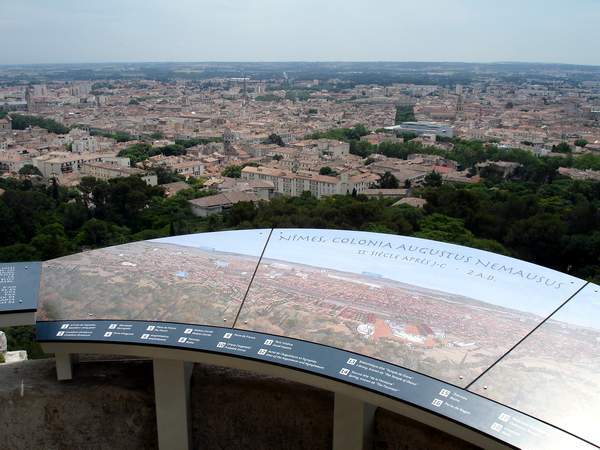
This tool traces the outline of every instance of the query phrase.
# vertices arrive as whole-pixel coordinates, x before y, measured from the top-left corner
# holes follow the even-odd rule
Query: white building
[[[91,153],[99,151],[100,149],[97,139],[93,136],[85,136],[78,139],[73,140],[72,145],[72,152],[77,153]]]
[[[94,163],[111,162],[121,167],[129,167],[130,163],[128,158],[119,158],[114,154],[89,153],[79,154],[68,152],[50,152],[50,153],[37,157],[32,160],[34,166],[38,168],[44,177],[49,178],[68,173],[76,173],[80,172],[81,168],[84,163]]]
[[[390,130],[399,133],[414,133],[418,135],[427,134],[435,134],[436,136],[454,138],[454,128],[448,124],[429,122],[403,122],[401,124],[385,128],[386,130]]]
[[[104,162],[85,162],[81,165],[80,172],[82,176],[89,176],[106,181],[115,178],[134,176],[139,176],[147,184],[151,186],[157,186],[157,175],[153,173],[149,173],[140,169],[122,166],[116,163]]]
[[[269,181],[273,183],[275,192],[281,194],[291,196],[300,196],[303,192],[308,191],[314,196],[318,198],[325,196],[351,194],[355,189],[358,194],[370,187],[379,180],[379,176],[369,173],[358,173],[351,176],[347,173],[344,173],[339,176],[327,176],[312,172],[296,172],[266,167],[255,167],[247,166],[242,171],[242,180],[258,180]]]

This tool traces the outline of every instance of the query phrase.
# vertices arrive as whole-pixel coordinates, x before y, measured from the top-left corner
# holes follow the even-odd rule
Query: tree
[[[153,140],[157,140],[164,139],[164,137],[163,133],[159,132],[151,132],[148,137]],[[177,142],[176,143],[178,145],[182,145]]]
[[[256,96],[255,99],[256,101],[271,102],[278,102],[282,100],[279,96],[272,94],[268,94],[264,95]]]
[[[425,177],[424,181],[424,185],[428,187],[438,187],[442,185],[442,181],[443,181],[441,174],[438,173],[434,171],[433,171],[428,174]]]
[[[236,178],[241,178],[241,175],[242,167],[238,165],[230,165],[226,167],[225,167],[221,173],[221,175],[225,177]]]
[[[151,170],[157,175],[157,181],[159,185],[180,181],[185,181],[185,177],[174,172],[164,167],[157,167]]]
[[[97,135],[109,138],[114,139],[118,142],[125,142],[135,140],[136,138],[128,133],[123,131],[109,131],[98,129],[90,129],[90,135],[95,136]]]
[[[574,167],[583,170],[589,169],[596,170],[600,170],[600,156],[595,155],[591,154],[587,154],[580,156],[573,160],[572,165]]]
[[[414,235],[422,238],[458,244],[504,254],[508,253],[504,247],[496,241],[476,238],[464,225],[464,221],[439,214],[433,214],[424,218],[420,223],[421,230]]]
[[[37,234],[42,227],[52,222],[52,215],[55,205],[48,193],[40,190],[23,189],[11,189],[6,191],[0,198],[2,203],[6,205],[11,212],[9,217],[12,216],[14,227],[3,228],[0,234],[0,242],[2,241],[5,233],[9,235],[16,233],[20,242],[27,243]]]
[[[182,145],[176,144],[172,144],[174,145],[169,145],[157,148],[153,148],[151,153],[160,154],[167,156],[178,156],[187,154],[187,150]]]
[[[350,143],[350,153],[364,158],[368,157],[369,155],[373,153],[377,150],[377,146],[375,146],[366,141],[356,140],[352,140]]]
[[[399,132],[399,137],[403,138],[404,141],[407,142],[417,138],[419,136],[415,133],[413,132],[401,132],[400,134]]]
[[[17,114],[11,114],[12,122],[12,128],[16,130],[24,130],[31,126],[43,128],[52,133],[59,134],[64,134],[68,133],[70,129],[64,125],[52,119],[46,119],[42,117]]]
[[[54,201],[58,203],[60,199],[60,192],[58,184],[56,177],[52,177],[51,182],[50,189],[51,197],[52,197]]]
[[[0,195],[0,230],[3,230],[0,234],[0,247],[10,245],[16,242],[20,242],[23,238],[23,232],[21,229],[14,211],[12,207],[3,201],[2,197]]]
[[[557,145],[553,146],[552,149],[554,152],[561,153],[571,153],[571,148],[569,144],[565,142],[562,142]]]
[[[282,147],[286,146],[282,138],[278,134],[274,133],[273,133],[269,135],[269,137],[263,142],[266,144],[275,144],[281,147]]]
[[[399,187],[399,183],[397,178],[390,172],[389,171],[384,173],[379,182],[379,188],[386,189],[396,189]]]
[[[411,122],[416,120],[414,112],[414,107],[411,105],[397,105],[396,108],[395,123],[396,125],[400,124],[404,122]]]
[[[31,240],[31,245],[36,249],[43,260],[53,259],[68,254],[71,249],[71,245],[66,235],[62,224],[57,223],[53,223],[42,228],[38,234]]]
[[[242,224],[246,223],[251,224],[252,220],[256,217],[257,213],[254,203],[250,202],[238,202],[231,207],[227,215],[227,220],[232,224]]]
[[[330,175],[334,174],[334,171],[329,166],[325,166],[320,168],[319,173],[321,175]]]
[[[360,138],[369,134],[369,130],[362,124],[358,124],[357,123],[347,136],[351,139],[360,140]]]
[[[128,177],[111,179],[102,191],[96,189],[93,194],[95,199],[102,196],[106,196],[104,203],[106,218],[110,220],[133,229],[139,229],[142,225],[139,221],[142,213],[149,205],[154,198],[164,198],[164,189],[158,186],[148,186],[140,177]]]
[[[362,136],[369,134],[369,130],[362,124],[358,124],[352,128],[339,128],[333,129],[326,131],[320,132],[316,132],[308,136],[308,138],[313,139],[330,139],[346,141],[346,142],[359,141]]]
[[[9,245],[4,247],[0,247],[0,262],[6,262],[31,261],[39,260],[40,258],[38,251],[34,246],[27,244],[18,243],[18,244]]]
[[[86,209],[88,208],[92,199],[92,194],[97,185],[99,181],[95,177],[86,176],[81,178],[78,188],[82,195],[82,199],[84,203]]]
[[[214,137],[202,138],[180,139],[175,139],[175,143],[184,147],[185,148],[189,148],[198,145],[202,145],[207,144],[213,142],[222,142],[223,140],[222,136],[216,136]]]
[[[150,156],[154,156],[154,151],[153,153],[152,148],[149,144],[143,143],[139,143],[130,146],[119,152],[118,155],[120,157],[129,157],[132,164],[148,159]]]
[[[80,229],[89,218],[89,213],[88,209],[82,200],[83,199],[77,199],[76,201],[61,205],[61,210],[63,217],[62,224],[67,232],[72,232]]]
[[[4,329],[6,335],[8,347],[9,350],[25,350],[29,358],[32,359],[42,358],[46,356],[40,346],[36,339],[36,331],[34,326],[18,326]]]
[[[96,219],[91,219],[85,223],[77,235],[76,240],[79,245],[93,247],[98,247],[126,242],[127,229],[116,226],[112,223]]]
[[[589,142],[587,140],[583,139],[579,139],[574,142],[574,144],[575,146],[580,147],[586,147],[586,144],[587,146]]]
[[[43,176],[40,170],[36,167],[30,164],[26,164],[18,171],[19,175],[30,175]]]
[[[512,247],[516,249],[518,256],[535,262],[542,265],[553,267],[560,267],[561,263],[560,255],[563,251],[562,243],[564,234],[567,230],[564,222],[559,215],[547,213],[540,213],[522,220],[516,221],[510,228],[506,237],[506,242]]]

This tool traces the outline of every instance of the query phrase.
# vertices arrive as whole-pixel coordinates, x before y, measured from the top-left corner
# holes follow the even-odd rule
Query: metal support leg
[[[182,361],[159,359],[153,359],[156,414],[158,438],[158,445],[160,450],[187,450],[191,449],[190,402],[190,382],[193,364]]]
[[[336,393],[334,406],[333,443],[332,450],[370,450],[372,447],[372,433],[374,422],[375,406],[363,402],[341,394]]]
[[[68,353],[55,353],[55,360],[57,377],[58,381],[71,380],[73,376],[73,365],[77,360],[77,355],[72,354]]]

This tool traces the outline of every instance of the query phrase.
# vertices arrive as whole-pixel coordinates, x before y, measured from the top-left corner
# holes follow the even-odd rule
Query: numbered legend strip
[[[534,449],[560,448],[579,449],[596,448],[586,442],[536,419],[462,389],[403,368],[346,351],[304,341],[241,330],[217,327],[155,322],[98,320],[94,321],[37,322],[37,337],[39,342],[102,342],[124,344],[149,345],[225,354],[238,357],[262,361],[308,372],[347,383],[362,388],[379,393],[450,419],[515,447]]]

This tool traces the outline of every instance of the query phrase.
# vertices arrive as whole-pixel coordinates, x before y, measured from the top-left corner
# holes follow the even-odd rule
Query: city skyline
[[[8,36],[19,36],[17,44],[0,49],[0,61],[5,64],[159,61],[431,61],[476,62],[513,61],[600,65],[594,42],[600,41],[600,31],[593,21],[600,13],[600,3],[592,0],[579,0],[575,3],[531,1],[524,4],[511,0],[500,4],[489,2],[429,0],[417,3],[381,1],[376,5],[336,0],[321,4],[308,0],[293,3],[264,0],[249,2],[204,2],[154,0],[144,2],[133,0],[123,4],[114,0],[81,3],[70,0],[60,0],[47,4],[39,0],[4,5],[0,24]],[[574,37],[573,27],[579,31]]]
[[[115,448],[123,441],[142,447],[186,447],[207,443],[208,447],[331,447],[331,426],[298,437],[295,429],[333,420],[333,446],[367,445],[368,429],[337,424],[338,398],[292,386],[288,396],[300,406],[292,409],[284,391],[245,373],[257,371],[316,386],[319,378],[332,388],[443,432],[431,434],[399,422],[403,433],[395,433],[391,417],[376,425],[377,445],[459,445],[600,449],[600,353],[600,34],[600,0],[420,0],[101,0],[25,0],[0,3],[0,28],[5,36],[0,56],[0,271],[0,370],[11,374],[0,395],[9,408],[0,414],[10,446],[53,447],[69,441]],[[217,403],[224,396],[249,406],[238,419],[186,422],[205,406],[204,393],[215,390]],[[91,358],[103,346],[128,358]],[[247,434],[263,418],[273,425]],[[32,416],[32,427],[13,418]],[[54,377],[61,381],[82,378],[57,388]],[[88,364],[77,368],[79,350]]]

